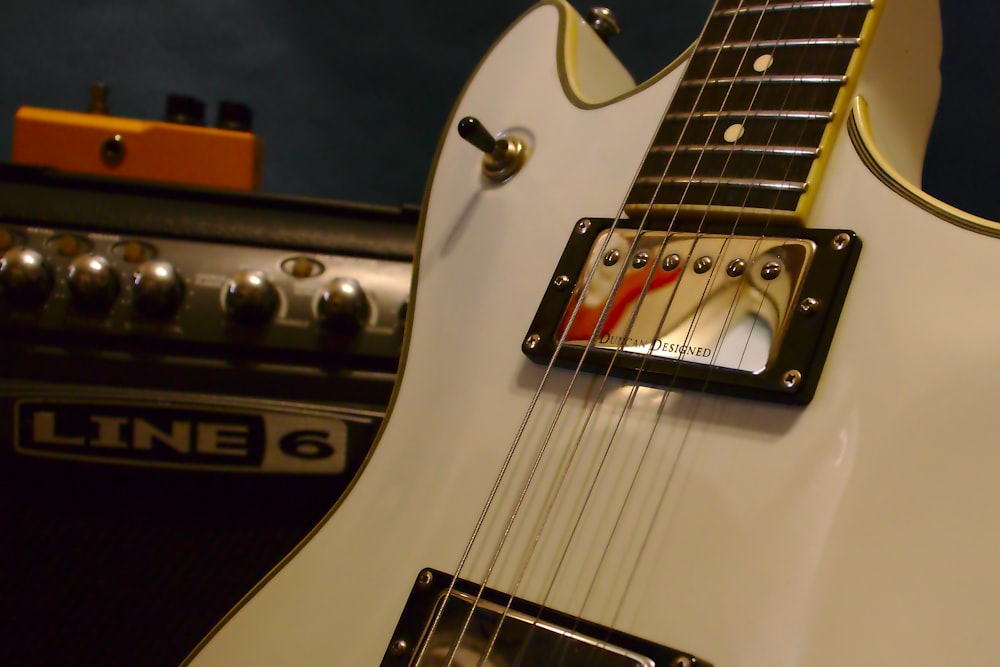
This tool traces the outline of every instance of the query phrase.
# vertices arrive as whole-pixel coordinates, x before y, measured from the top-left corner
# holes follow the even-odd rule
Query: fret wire
[[[768,76],[748,76],[693,79],[685,79],[679,85],[683,87],[717,85],[750,84],[809,84],[828,85],[832,84],[845,85],[848,80],[847,76],[799,75],[778,75]]]
[[[861,45],[861,38],[854,38],[831,37],[831,38],[774,40],[744,41],[702,45],[696,49],[694,53],[704,53],[736,49],[751,49],[755,48],[768,49],[803,47],[836,46],[849,46],[855,49]]]
[[[769,154],[798,157],[818,157],[820,153],[820,148],[806,148],[790,146],[758,145],[710,144],[706,145],[698,144],[683,144],[675,146],[652,146],[649,152],[653,154],[668,154],[672,152],[691,153],[697,152],[716,153],[732,152],[736,153]]]
[[[754,188],[802,193],[806,192],[808,184],[803,182],[793,182],[777,180],[717,177],[699,176],[688,177],[670,176],[663,177],[655,176],[651,177],[643,176],[637,179],[637,185],[646,186],[659,184],[670,185],[716,186],[728,186],[740,188]]]
[[[791,2],[760,5],[722,10],[713,12],[713,16],[724,17],[730,17],[738,15],[746,15],[776,11],[809,10],[838,9],[846,9],[859,8],[870,9],[874,7],[872,0],[805,0],[798,2]]]
[[[700,119],[731,118],[778,120],[816,120],[828,122],[832,121],[834,117],[834,112],[796,111],[762,110],[727,110],[721,111],[673,112],[663,116],[668,121],[676,121],[688,118]]]
[[[738,101],[731,106],[716,100],[703,103],[689,101],[687,96],[677,95],[661,121],[660,132],[670,136],[678,122],[734,122],[750,128],[760,123],[775,123],[777,127],[793,127],[797,124],[830,123],[836,118],[827,98],[849,82],[844,68],[822,68],[817,72],[790,74],[766,73],[742,75],[738,72],[720,72],[713,67],[709,71],[684,74],[677,91],[734,89],[746,90],[753,86],[770,93],[761,95],[759,102]],[[831,48],[844,55],[861,45],[860,33],[854,31],[804,34],[786,36],[774,27],[752,35],[742,35],[732,42],[721,36],[713,38],[714,43],[696,45],[695,53],[708,56],[749,51],[780,50],[785,53],[796,49]],[[672,146],[654,145],[647,154],[662,159],[674,154],[688,156],[700,153],[719,155],[727,153],[752,158],[814,161],[822,153],[817,145],[793,146],[779,140],[778,145],[767,145],[759,137],[749,144],[723,143],[717,138],[706,144],[700,144],[689,137],[687,142]],[[697,187],[750,188],[751,192],[780,192],[782,196],[802,195],[808,187],[800,177],[784,180],[774,176],[761,174],[762,178],[729,178],[722,175],[712,176],[671,175],[661,181],[643,169],[634,185],[645,188],[654,185]],[[827,10],[845,12],[872,9],[873,0],[779,0],[768,2],[750,0],[738,8],[718,9],[712,12],[713,20],[761,17],[769,13],[777,20],[779,12],[805,18]],[[791,86],[800,92],[790,111],[775,107],[774,96],[783,86]],[[759,105],[760,110],[732,108]],[[717,72],[734,76],[714,76]]]

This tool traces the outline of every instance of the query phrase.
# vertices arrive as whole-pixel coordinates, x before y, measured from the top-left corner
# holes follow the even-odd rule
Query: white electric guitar
[[[674,65],[639,89],[583,20],[563,0],[549,0],[528,11],[494,46],[464,90],[440,147],[426,200],[404,369],[385,427],[359,478],[324,523],[191,654],[196,665],[684,667],[795,667],[1000,665],[1000,533],[993,524],[1000,506],[1000,225],[958,211],[919,191],[917,180],[938,95],[939,21],[937,0],[718,0],[700,40]]]

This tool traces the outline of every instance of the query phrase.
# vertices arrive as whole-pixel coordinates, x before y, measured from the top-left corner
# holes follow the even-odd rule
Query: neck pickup
[[[525,339],[522,350],[532,361],[575,369],[580,362],[587,372],[612,375],[651,386],[712,392],[783,403],[806,404],[812,398],[860,250],[861,243],[851,231],[744,224],[735,235],[731,224],[650,223],[644,230],[605,218],[577,222]]]

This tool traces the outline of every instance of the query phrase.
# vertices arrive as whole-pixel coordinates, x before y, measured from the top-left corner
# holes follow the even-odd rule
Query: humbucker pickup
[[[632,220],[584,219],[577,222],[521,347],[533,361],[626,378],[646,385],[697,390],[785,403],[806,404],[812,399],[861,248],[860,239],[851,231],[741,224],[737,232],[724,223],[694,225],[659,221],[640,229]]]
[[[437,570],[425,569],[419,573],[382,662],[381,667],[476,667],[509,667],[515,665],[586,665],[590,667],[712,667],[695,656],[517,598]]]

